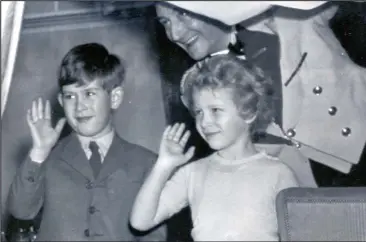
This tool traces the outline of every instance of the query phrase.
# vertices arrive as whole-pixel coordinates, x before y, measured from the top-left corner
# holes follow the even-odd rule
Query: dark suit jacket
[[[72,134],[59,142],[53,150],[47,160],[41,165],[36,164],[28,158],[22,163],[13,182],[10,193],[10,210],[14,217],[21,219],[30,219],[34,218],[43,205],[43,215],[37,240],[42,241],[135,241],[139,240],[154,241],[166,241],[166,230],[163,226],[143,236],[134,234],[129,226],[129,214],[138,191],[151,167],[156,159],[156,155],[146,149],[128,142],[115,135],[110,148],[104,160],[99,176],[95,179],[88,161],[75,134]]]

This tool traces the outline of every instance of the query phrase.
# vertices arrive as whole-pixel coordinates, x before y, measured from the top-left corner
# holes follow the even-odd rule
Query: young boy
[[[94,43],[75,46],[66,55],[62,61],[59,74],[60,91],[58,101],[64,110],[66,118],[59,120],[54,129],[51,124],[51,110],[49,101],[44,102],[40,99],[32,103],[32,107],[28,111],[27,120],[31,133],[33,144],[29,155],[20,167],[13,182],[10,193],[10,211],[17,219],[33,219],[43,205],[43,215],[37,240],[44,241],[134,241],[138,240],[165,241],[165,226],[144,235],[134,233],[128,223],[129,214],[135,197],[143,181],[145,175],[156,159],[156,155],[146,149],[123,140],[115,131],[112,120],[113,112],[120,106],[123,96],[123,85],[125,69],[117,55],[110,54],[104,46]],[[73,131],[70,135],[58,142],[59,137],[66,120]]]

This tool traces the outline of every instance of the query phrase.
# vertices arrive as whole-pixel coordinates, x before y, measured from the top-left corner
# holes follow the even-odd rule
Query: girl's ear
[[[254,116],[249,119],[247,119],[246,118],[245,123],[249,124],[253,123],[257,116],[258,115],[252,115]]]
[[[122,87],[121,86],[119,86],[115,88],[111,91],[110,97],[111,105],[112,110],[113,109],[117,109],[120,105],[122,103],[124,92]]]
[[[181,95],[180,98],[185,107],[188,108],[188,101],[183,97],[185,96]]]

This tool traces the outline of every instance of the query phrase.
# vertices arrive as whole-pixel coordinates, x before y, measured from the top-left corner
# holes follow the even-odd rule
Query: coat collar
[[[72,134],[65,138],[65,144],[61,151],[61,159],[72,167],[77,171],[90,180],[97,180],[104,179],[111,174],[119,169],[128,169],[127,163],[129,162],[125,153],[128,151],[129,143],[121,138],[116,134],[114,136],[111,145],[105,158],[100,172],[97,178],[95,179],[91,168],[88,160],[81,146],[80,142],[75,134]]]

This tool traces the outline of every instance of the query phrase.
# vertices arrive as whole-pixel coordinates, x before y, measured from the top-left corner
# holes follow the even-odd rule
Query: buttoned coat
[[[74,133],[59,142],[50,154],[48,159],[40,165],[33,162],[28,158],[22,163],[11,187],[9,204],[11,213],[18,219],[30,219],[34,218],[43,205],[43,214],[37,240],[41,241],[166,241],[165,225],[144,236],[133,233],[129,226],[129,214],[138,191],[146,176],[156,159],[156,155],[144,148],[130,143],[115,135],[110,148],[105,158],[100,172],[97,178],[95,179],[91,168],[79,141]]]
[[[271,126],[268,132],[289,139],[296,146],[298,156],[312,159],[344,173],[348,173],[353,165],[358,163],[364,147],[366,139],[366,69],[354,63],[336,38],[329,26],[329,21],[335,14],[337,6],[328,3],[310,11],[291,10],[280,7],[274,8],[252,21],[243,23],[248,30],[259,31],[278,36],[280,41],[280,62],[282,89],[282,127]],[[191,11],[220,21],[230,25],[237,24],[270,7],[269,2],[260,2],[252,3],[254,10],[251,10],[247,2],[229,2],[206,5],[201,2],[172,2],[171,3]],[[316,2],[310,9],[324,3]],[[292,73],[296,74],[291,79]]]

